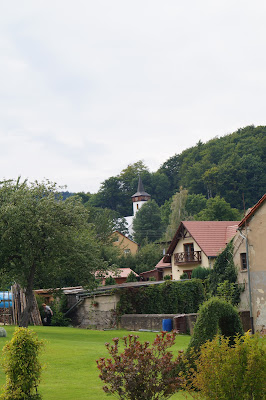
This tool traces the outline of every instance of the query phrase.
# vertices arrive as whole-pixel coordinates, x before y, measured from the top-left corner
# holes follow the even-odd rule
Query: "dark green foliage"
[[[115,279],[111,276],[110,276],[106,278],[105,281],[105,286],[113,285],[117,284],[116,283]]]
[[[204,195],[200,194],[189,194],[187,197],[185,208],[188,214],[188,215],[192,216],[199,213],[200,212],[204,209],[205,209],[207,203],[207,199]]]
[[[180,277],[181,281],[183,279],[188,279],[188,274],[185,272],[181,274]]]
[[[195,278],[204,280],[205,279],[209,276],[211,270],[200,266],[199,266],[194,269],[193,269],[191,277],[192,279]]]
[[[137,213],[133,221],[134,239],[137,243],[141,245],[145,243],[146,241],[150,242],[154,242],[160,238],[162,234],[162,230],[161,217],[159,206],[157,204],[154,200],[150,200],[145,203]]]
[[[64,313],[60,311],[55,307],[53,307],[53,315],[51,321],[51,326],[65,326],[65,327],[70,325],[71,324],[71,320],[70,319],[65,317]]]
[[[138,314],[155,314],[159,313],[163,314],[182,313],[194,313],[198,311],[199,306],[204,300],[204,288],[201,280],[196,280],[180,281],[167,281],[161,284],[156,284],[139,288],[129,288],[119,289],[120,299],[117,309],[119,315],[135,313]]]
[[[137,278],[135,274],[133,274],[135,273],[131,271],[126,280],[126,282],[137,282]]]
[[[242,219],[241,213],[236,209],[231,207],[229,203],[227,203],[224,199],[219,197],[220,196],[216,196],[207,200],[205,208],[200,211],[195,217],[196,220],[207,221],[237,221]]]
[[[136,267],[135,272],[140,273],[145,271],[152,270],[160,260],[162,257],[162,251],[160,245],[159,245],[155,243],[147,243],[142,246],[138,252],[135,257],[136,259]]]
[[[209,290],[211,295],[216,297],[217,293],[217,289],[219,285],[226,281],[233,284],[235,289],[232,295],[232,304],[237,305],[240,300],[241,287],[236,283],[237,279],[237,271],[233,261],[233,242],[231,241],[226,247],[218,256],[215,261],[214,266],[210,273],[209,280]]]
[[[169,275],[165,275],[163,279],[166,280],[171,280],[171,276]]]
[[[42,341],[38,340],[36,333],[26,328],[18,328],[15,332],[11,341],[7,343],[3,349],[4,358],[3,365],[6,376],[6,383],[4,387],[4,391],[0,398],[3,400],[41,400],[41,395],[37,393],[37,388],[40,381],[41,370],[42,368],[38,358],[41,349],[43,345]]]
[[[229,303],[221,299],[213,297],[204,303],[200,308],[199,315],[196,322],[191,340],[188,347],[188,353],[192,351],[196,351],[200,349],[200,346],[208,340],[212,340],[218,332],[219,333],[226,337],[233,338],[238,334],[243,335],[244,333],[241,321],[236,308],[235,308]]]
[[[160,245],[155,243],[146,243],[140,247],[139,251],[134,255],[130,253],[128,254],[124,254],[116,260],[115,264],[120,268],[130,268],[138,274],[142,272],[151,270],[155,267],[162,257],[162,250]]]

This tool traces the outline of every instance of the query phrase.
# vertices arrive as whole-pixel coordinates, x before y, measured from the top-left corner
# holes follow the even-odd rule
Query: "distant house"
[[[127,254],[131,254],[135,255],[137,253],[138,249],[138,244],[121,233],[119,231],[115,231],[112,235],[114,241],[113,242],[114,245],[119,247],[120,248],[122,253]]]
[[[139,275],[141,279],[141,280],[146,281],[150,280],[150,278],[155,278],[157,282],[158,281],[162,281],[166,275],[169,275],[171,278],[172,280],[172,272],[171,263],[165,263],[162,258],[155,267],[154,269],[140,273]]]
[[[116,284],[120,284],[125,283],[130,273],[133,273],[137,278],[139,275],[129,268],[119,268],[116,272],[112,272],[110,271],[106,272],[106,273],[102,279],[102,285],[105,285],[106,278],[108,277],[112,277],[115,279],[116,283]]]
[[[189,280],[195,267],[201,266],[207,268],[212,268],[217,255],[225,248],[227,244],[235,235],[240,221],[182,221],[179,226],[175,235],[163,259],[163,263],[171,263],[171,274],[173,280],[179,280],[182,273],[187,273]]]
[[[239,307],[242,310],[249,310],[254,321],[254,327],[256,331],[266,333],[266,193],[253,208],[250,209],[246,215],[238,225],[238,233],[234,239],[234,262],[238,269],[238,282],[244,284],[245,289],[241,296],[241,301]]]

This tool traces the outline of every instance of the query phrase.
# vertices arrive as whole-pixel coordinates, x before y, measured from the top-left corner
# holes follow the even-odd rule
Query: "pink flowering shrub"
[[[177,332],[163,332],[157,335],[153,343],[146,342],[142,343],[138,340],[139,336],[131,335],[126,336],[121,339],[115,337],[113,340],[114,344],[105,343],[111,358],[101,358],[97,360],[97,366],[100,371],[99,378],[105,382],[103,389],[106,393],[113,394],[122,400],[153,400],[166,399],[172,396],[181,386],[181,379],[176,372],[181,359],[181,353],[178,357],[174,358],[172,353],[166,349],[173,346]],[[124,342],[124,350],[119,353],[119,343],[120,339]]]

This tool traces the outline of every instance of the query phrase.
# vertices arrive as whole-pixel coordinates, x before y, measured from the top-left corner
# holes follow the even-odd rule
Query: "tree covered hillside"
[[[138,179],[140,173],[146,191],[151,195],[153,200],[161,207],[182,187],[188,191],[189,195],[195,194],[202,195],[208,199],[217,196],[221,197],[234,208],[243,210],[243,194],[245,200],[246,208],[254,205],[265,192],[266,184],[266,126],[248,126],[228,135],[213,139],[204,144],[200,141],[197,145],[171,157],[155,172],[151,173],[141,160],[127,167],[117,176],[109,178],[103,182],[98,193],[91,195],[88,202],[93,206],[115,210],[122,216],[131,215],[132,209],[131,196],[136,192]]]

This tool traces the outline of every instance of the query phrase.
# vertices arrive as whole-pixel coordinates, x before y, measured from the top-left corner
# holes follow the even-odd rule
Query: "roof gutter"
[[[250,310],[250,314],[251,330],[253,335],[255,333],[254,328],[254,324],[252,306],[252,302],[251,287],[250,272],[249,257],[249,253],[248,240],[247,236],[246,236],[242,233],[240,229],[238,229],[239,231],[240,236],[245,240],[246,244],[246,257],[247,263],[248,281],[249,300]]]

